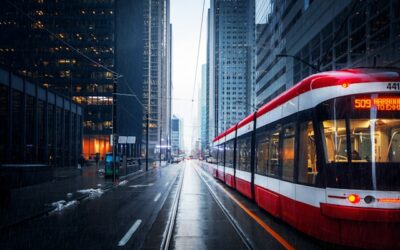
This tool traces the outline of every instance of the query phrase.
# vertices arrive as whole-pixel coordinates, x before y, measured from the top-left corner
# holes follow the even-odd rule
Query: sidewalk
[[[105,180],[104,177],[98,174],[98,170],[96,166],[90,166],[88,167],[84,167],[82,171],[75,168],[66,168],[54,170],[54,180],[40,184],[11,190],[8,196],[0,204],[0,231],[10,226],[12,226],[35,217],[41,216],[54,209],[53,203],[62,200],[67,201],[65,202],[83,199],[88,194],[83,194],[77,191],[85,189],[95,189],[100,188],[103,190],[109,188],[114,184],[109,180]]]

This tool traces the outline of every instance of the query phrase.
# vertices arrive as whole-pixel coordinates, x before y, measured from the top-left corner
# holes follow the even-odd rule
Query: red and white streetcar
[[[254,201],[269,213],[289,223],[299,230],[322,240],[334,243],[358,247],[387,247],[400,248],[400,69],[377,69],[359,68],[319,73],[306,78],[247,117],[214,139],[213,144],[212,157],[217,160],[208,165],[208,169],[214,176]]]

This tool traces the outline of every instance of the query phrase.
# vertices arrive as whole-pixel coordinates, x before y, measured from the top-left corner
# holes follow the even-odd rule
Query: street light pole
[[[147,113],[146,116],[146,173],[148,170],[148,166],[149,160],[148,161],[149,156],[148,158],[149,150],[149,113]]]
[[[115,160],[116,150],[115,148],[118,141],[117,139],[116,116],[116,108],[117,110],[116,101],[116,90],[117,86],[118,78],[122,77],[122,75],[113,74],[113,83],[112,110],[112,140],[113,144],[112,149],[112,154],[113,160],[112,158],[113,177],[113,181],[116,181],[116,164]]]

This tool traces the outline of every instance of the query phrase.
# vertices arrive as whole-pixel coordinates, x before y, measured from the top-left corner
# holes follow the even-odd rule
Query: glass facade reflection
[[[48,90],[34,84],[14,75],[7,71],[0,69],[0,116],[1,120],[0,129],[0,163],[26,164],[35,163],[48,164],[54,166],[76,166],[78,158],[82,150],[81,140],[82,136],[82,120],[83,110],[81,106],[63,97],[56,95]]]

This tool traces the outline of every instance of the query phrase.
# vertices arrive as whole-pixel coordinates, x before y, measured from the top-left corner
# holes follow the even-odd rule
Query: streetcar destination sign
[[[368,109],[375,108],[380,111],[400,111],[400,97],[386,97],[370,98],[364,97],[362,98],[355,98],[354,101],[354,109]]]

